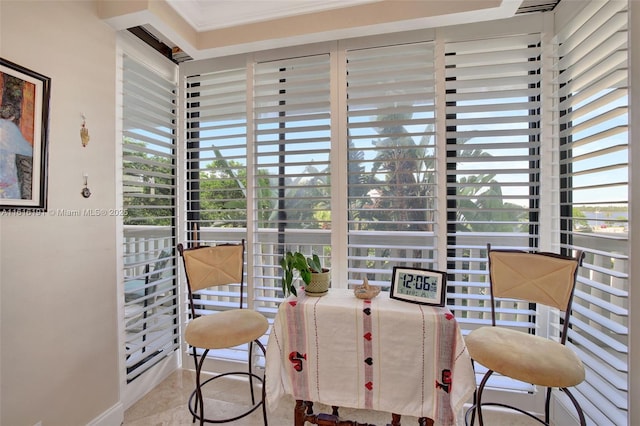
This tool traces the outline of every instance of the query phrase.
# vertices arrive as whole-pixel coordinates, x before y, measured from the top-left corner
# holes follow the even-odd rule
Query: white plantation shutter
[[[449,283],[449,304],[464,329],[491,324],[490,295],[487,271],[486,243],[491,243],[494,248],[513,248],[526,250],[538,247],[540,132],[540,34],[530,34],[487,39],[445,43],[446,114],[447,140],[447,235]],[[501,305],[498,323],[528,331],[536,328],[536,309],[528,304],[504,301]],[[490,386],[531,391],[531,385],[519,383],[496,376]],[[481,365],[476,371],[483,372]]]
[[[187,197],[189,204],[189,215],[187,221],[187,229],[204,228],[246,228],[246,162],[247,150],[246,127],[246,72],[244,68],[199,74],[188,77],[186,95],[188,104],[186,125],[188,134],[186,151],[188,165],[187,188]],[[200,241],[211,240],[206,233],[199,235]]]
[[[434,77],[434,47],[432,41],[346,51],[348,159],[348,283],[361,284],[364,277],[368,277],[369,283],[389,287],[393,265],[401,265],[428,268],[436,268],[435,232],[436,189]]]
[[[276,308],[275,301],[282,298],[279,261],[286,251],[299,251],[310,257],[312,253],[320,256],[325,267],[331,267],[331,229],[332,225],[330,164],[329,159],[331,147],[330,84],[330,63],[328,54],[321,54],[255,63],[253,79],[253,133],[254,179],[253,183],[254,203],[253,245],[254,259],[254,290],[262,310],[274,312]]]
[[[175,92],[176,80],[156,71],[126,54],[123,59],[123,123],[122,164],[123,204],[125,212],[123,242],[124,287],[125,361],[127,382],[130,382],[171,354],[179,347],[178,300],[175,251],[176,173],[175,151],[176,147],[175,122],[176,97]]]
[[[247,128],[247,70],[243,67],[230,67],[212,71],[202,70],[195,63],[186,75],[187,169],[187,234],[190,243],[196,236],[200,244],[228,242],[247,238],[254,246],[247,248],[247,285],[244,303],[272,318],[282,297],[279,260],[283,251],[296,250],[321,255],[326,266],[330,266],[330,182],[328,178],[328,158],[330,150],[329,123],[329,69],[328,54],[254,64],[251,77],[253,90],[249,98],[253,109],[253,128]],[[203,313],[211,313],[239,305],[236,289],[226,288],[201,295]],[[246,347],[213,353],[217,358],[246,359]],[[247,219],[253,218],[253,236],[247,237]],[[253,200],[247,204],[249,193],[255,194]],[[250,158],[254,158],[252,168],[247,167]]]
[[[627,1],[593,2],[588,3],[572,21],[562,27],[554,40],[554,52],[556,77],[554,99],[556,111],[559,115],[560,159],[562,187],[561,222],[562,243],[567,250],[582,249],[586,255],[575,292],[572,322],[568,343],[580,356],[587,370],[587,380],[578,387],[578,397],[591,424],[627,424],[628,398],[628,298],[629,286],[628,183],[629,175],[628,152],[628,88]]]
[[[211,245],[225,243],[237,243],[246,238],[247,203],[246,180],[247,173],[246,102],[246,71],[244,67],[233,67],[228,69],[200,72],[188,75],[185,79],[186,121],[186,177],[187,218],[185,228],[187,245]],[[199,301],[196,311],[200,316],[240,307],[240,290],[236,284],[199,291],[197,297]],[[234,348],[212,351],[210,356],[220,359],[247,360],[247,344]],[[185,323],[191,319],[188,298],[185,298]],[[246,306],[252,306],[252,300],[247,299],[246,279],[242,303]]]

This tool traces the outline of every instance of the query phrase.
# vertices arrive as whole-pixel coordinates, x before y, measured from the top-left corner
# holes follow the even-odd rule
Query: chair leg
[[[471,408],[467,411],[471,411],[471,421],[470,425],[473,426],[475,423],[475,418],[477,402],[477,387],[474,391],[473,398],[473,403],[471,407]],[[475,380],[475,364],[473,358],[471,361],[473,372],[474,370],[474,382]],[[468,426],[469,424],[467,420],[468,414],[468,413],[469,412],[465,413],[465,425]]]
[[[262,402],[262,407],[264,426],[268,426],[267,414],[266,405],[266,373],[262,378],[262,390],[261,394]],[[259,347],[266,358],[266,349],[262,343],[258,340],[255,340],[255,342]]]
[[[558,388],[562,391],[568,396],[575,408],[579,418],[580,426],[586,426],[586,420],[584,416],[584,412],[578,402],[570,391],[566,388]],[[550,424],[550,405],[552,388],[547,388],[546,398],[545,403],[545,422],[547,425]]]
[[[252,368],[253,360],[253,341],[249,343],[248,360],[249,383],[252,405],[255,404],[255,400],[253,384],[253,366]]]
[[[552,388],[551,387],[547,387],[546,393],[545,406],[545,422],[548,426],[550,419],[550,405]]]
[[[485,386],[489,378],[493,374],[493,370],[488,370],[485,374],[476,392],[477,396],[475,403],[476,403],[476,409],[478,416],[479,425],[482,426],[484,425],[483,421],[482,412],[482,394]]]
[[[266,403],[266,393],[265,376],[261,377],[255,374],[252,369],[253,364],[250,356],[248,372],[229,372],[216,375],[203,381],[201,374],[209,349],[204,350],[203,354],[198,359],[195,346],[193,347],[194,357],[194,361],[196,368],[196,387],[189,399],[188,406],[190,411],[193,416],[193,423],[198,417],[201,426],[205,423],[223,423],[232,422],[250,414],[262,404],[262,410],[264,426],[268,426]],[[215,419],[205,418],[204,409],[204,400],[202,388],[210,382],[216,379],[230,375],[248,375],[251,389],[252,401],[252,407],[248,410],[234,417],[230,417],[225,419]],[[254,379],[262,383],[261,401],[255,403],[254,396],[253,381]],[[258,340],[253,341],[258,345],[264,355],[266,356],[266,347]],[[252,345],[250,349],[252,352]]]
[[[485,386],[489,378],[493,373],[493,370],[488,370],[474,394],[472,407],[465,413],[465,425],[473,425],[475,421],[475,412],[477,411],[478,418],[480,426],[484,425],[482,413],[482,394]],[[531,418],[544,425],[550,425],[550,405],[552,388],[547,388],[545,402],[545,417],[544,422],[539,418],[530,413],[519,408],[499,403],[486,403],[485,405],[499,406],[512,409]],[[567,388],[560,388],[569,398],[573,404],[577,412],[579,418],[580,426],[585,426],[587,425],[583,410],[574,396]],[[471,423],[468,423],[467,419],[469,414],[472,414]]]
[[[198,361],[196,348],[192,346],[193,357],[196,374],[196,390],[200,389],[199,383],[200,371],[198,365]],[[196,401],[194,405],[194,409],[195,413],[193,415],[192,422],[195,423],[196,419],[197,408],[200,403],[201,393],[196,393]]]
[[[475,423],[475,419],[477,403],[477,388],[474,392],[472,405],[465,413],[465,426],[473,426]],[[468,418],[470,414],[471,416],[471,421],[469,424]]]
[[[561,389],[569,398],[572,402],[578,414],[580,423],[581,426],[586,426],[586,421],[583,410],[582,409],[578,402],[569,390],[569,389],[565,388],[561,388]]]
[[[200,426],[203,426],[205,421],[204,412],[204,401],[202,392],[201,379],[201,371],[208,352],[208,349],[203,352],[201,359],[197,362],[196,379],[196,401],[195,406],[197,406],[199,402],[200,408],[199,414],[200,420]],[[195,414],[194,416],[194,422],[195,420]],[[195,411],[197,412],[197,407]]]

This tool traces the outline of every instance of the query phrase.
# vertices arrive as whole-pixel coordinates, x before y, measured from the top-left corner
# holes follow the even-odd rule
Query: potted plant
[[[310,257],[305,257],[301,252],[287,252],[281,260],[280,264],[283,270],[282,287],[285,297],[291,294],[297,296],[297,290],[294,283],[295,271],[297,271],[299,276],[305,284],[305,293],[309,296],[322,296],[327,294],[330,281],[330,272],[328,268],[324,268],[318,255],[314,254]]]

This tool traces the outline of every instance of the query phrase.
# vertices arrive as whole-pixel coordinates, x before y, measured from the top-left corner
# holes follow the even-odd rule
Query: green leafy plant
[[[280,265],[283,270],[282,285],[282,289],[285,297],[290,294],[297,295],[297,291],[294,283],[295,273],[296,271],[305,284],[308,285],[311,280],[312,273],[322,272],[325,270],[322,266],[321,261],[318,255],[314,254],[310,257],[305,257],[301,252],[287,252],[281,260]]]

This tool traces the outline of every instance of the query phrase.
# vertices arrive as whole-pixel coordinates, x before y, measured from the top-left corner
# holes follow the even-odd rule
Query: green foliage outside
[[[417,144],[402,125],[380,128],[378,140],[373,141],[377,153],[370,172],[365,172],[363,152],[350,150],[349,173],[349,205],[351,229],[386,231],[390,230],[419,231],[430,231],[434,222],[435,200],[435,159],[432,138],[433,125],[426,125],[423,136]],[[172,166],[168,157],[147,153],[143,144],[128,140],[126,144],[124,177],[126,186],[124,204],[129,213],[124,224],[139,225],[169,225],[173,219]],[[457,229],[462,232],[506,232],[523,230],[527,220],[526,211],[523,207],[503,201],[501,186],[492,173],[458,178],[457,186]],[[201,227],[246,227],[247,210],[246,167],[241,163],[224,159],[217,151],[216,158],[200,174],[198,197]],[[323,200],[329,199],[330,183],[323,171],[309,165],[303,174],[310,176],[287,180],[285,188],[285,206],[289,227],[312,228],[330,228],[331,208]],[[256,196],[258,220],[261,227],[275,227],[278,209],[276,187],[265,172],[259,171],[258,188]],[[411,114],[395,114],[376,118],[378,122],[411,121]],[[479,157],[491,155],[481,150],[469,149],[459,152],[459,156]],[[363,208],[372,202],[369,192],[372,187],[379,188],[380,195],[374,208]]]
[[[134,140],[130,138],[125,138],[123,146],[123,205],[126,212],[124,219],[124,225],[138,225],[167,226],[172,224],[175,216],[174,195],[175,178],[171,155],[151,154],[147,148],[146,143]]]

